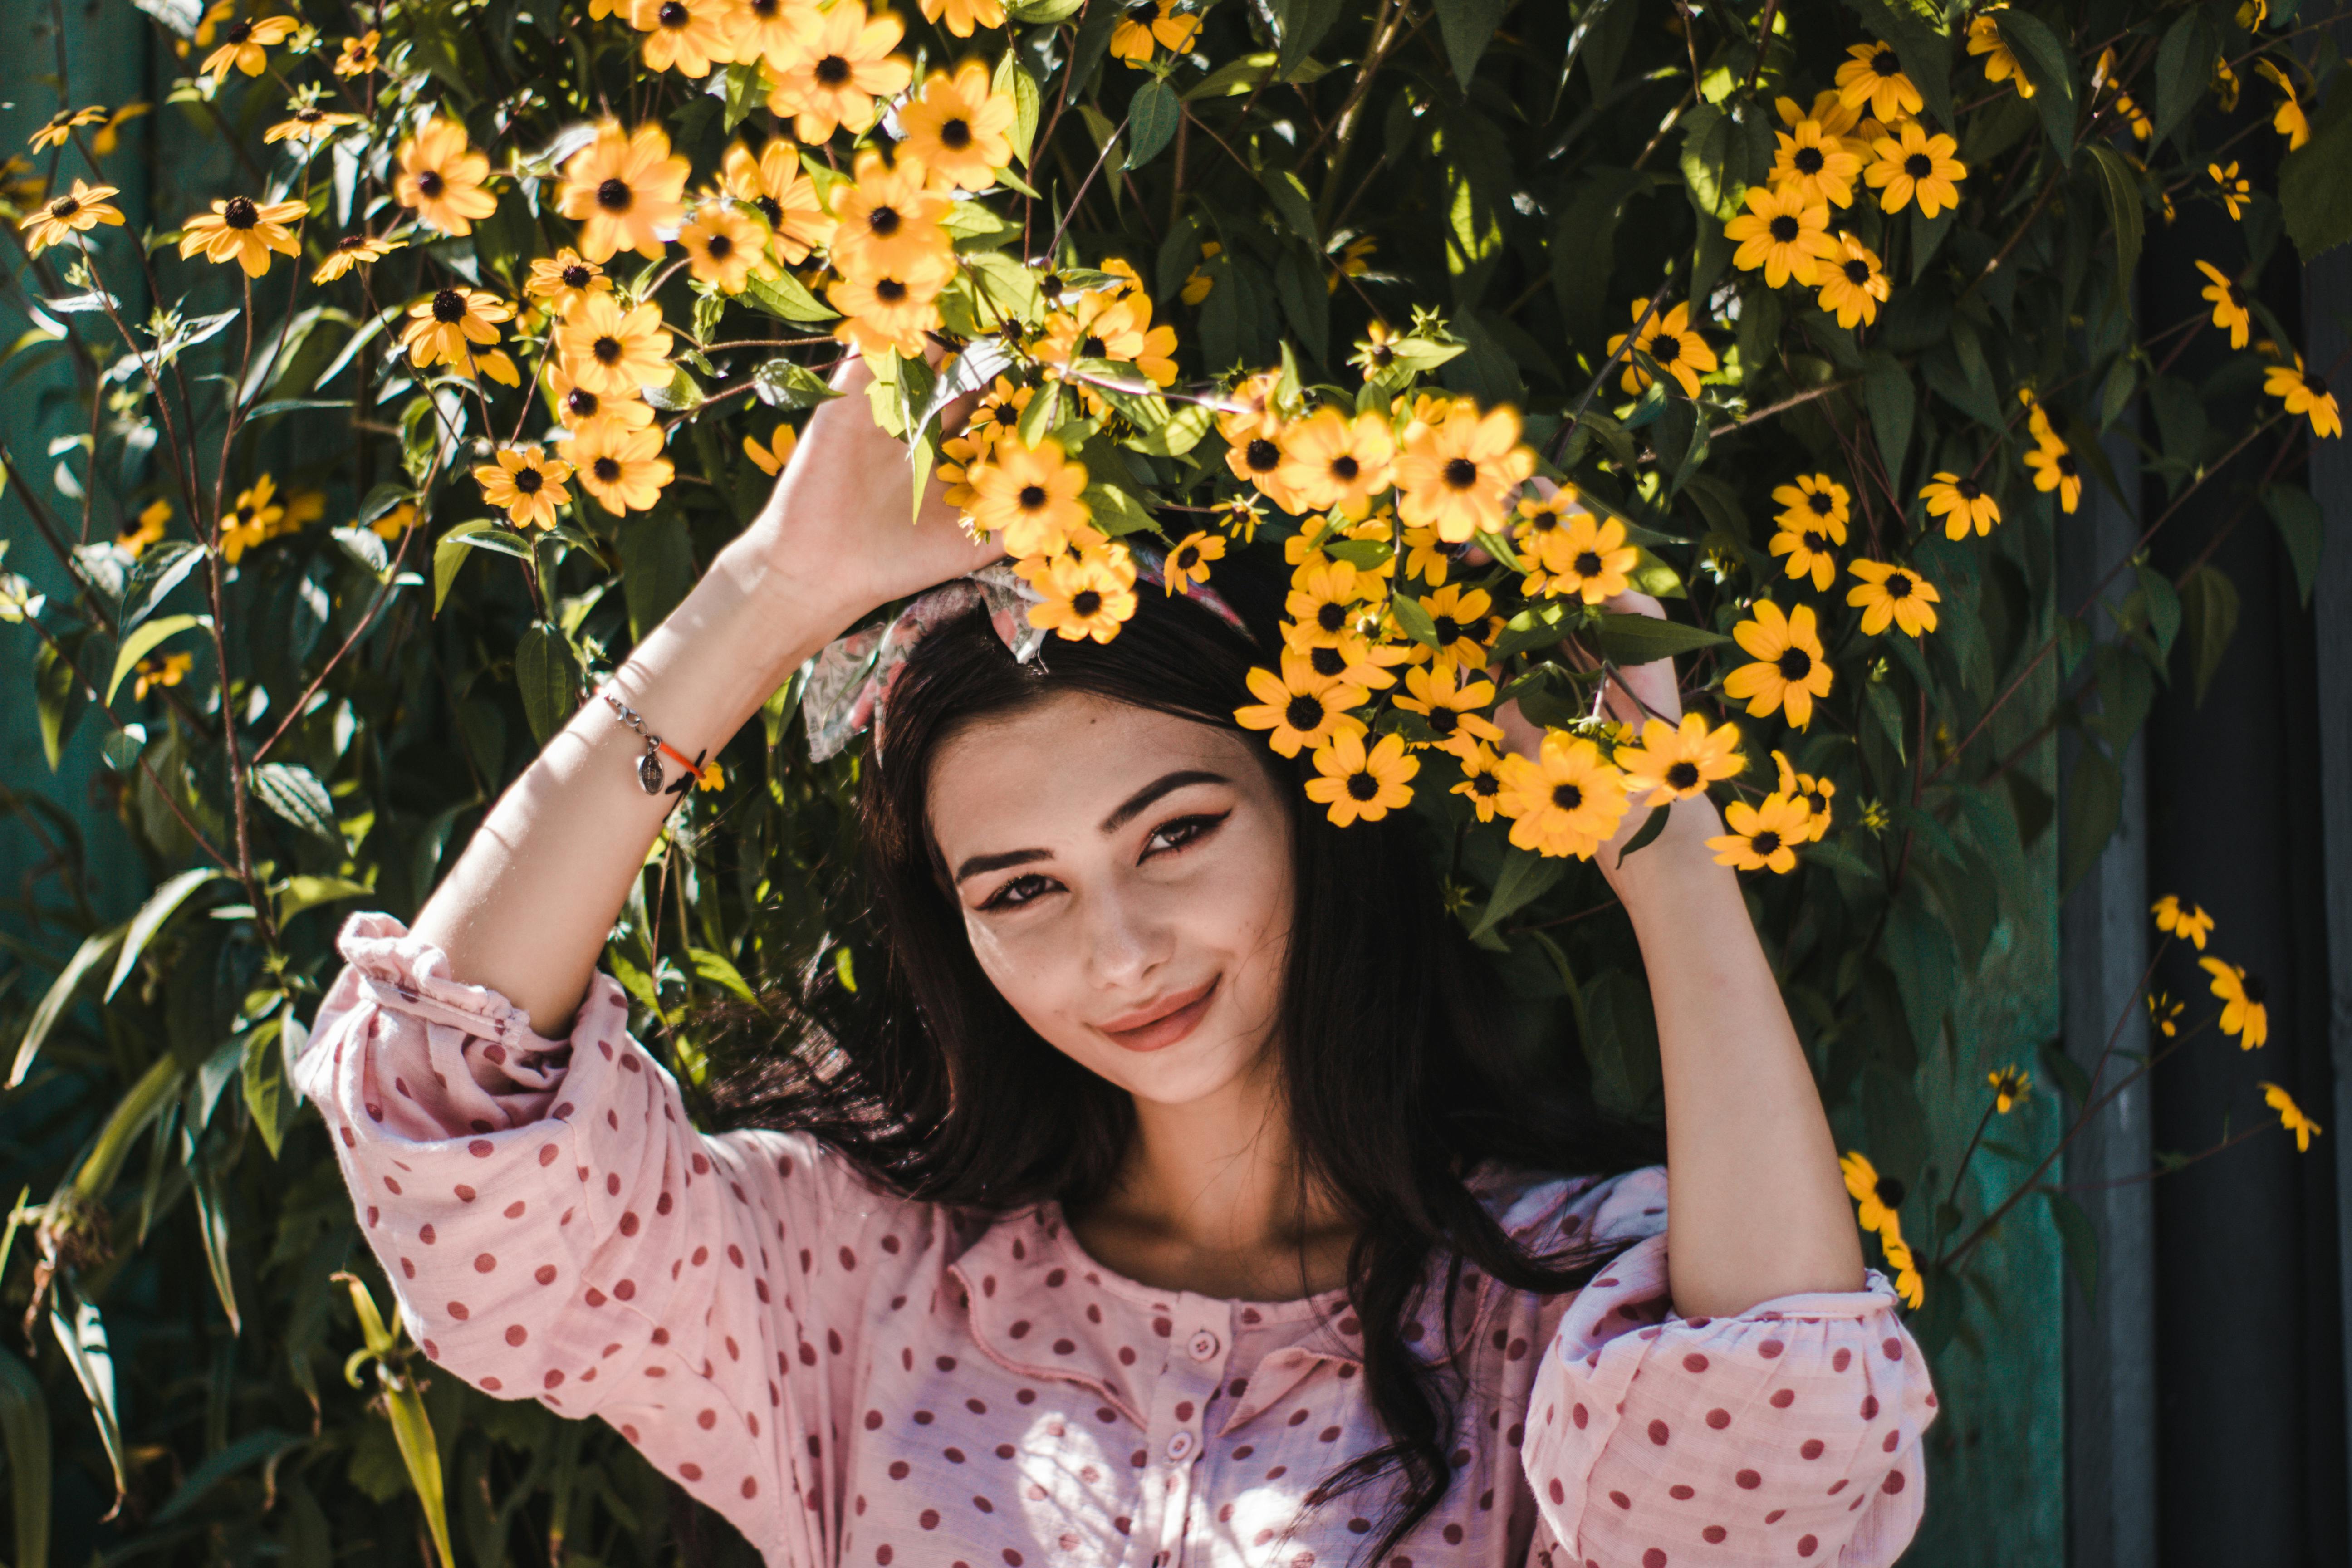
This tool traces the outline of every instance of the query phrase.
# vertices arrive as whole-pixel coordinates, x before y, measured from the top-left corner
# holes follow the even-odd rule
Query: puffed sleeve
[[[625,996],[610,978],[597,975],[567,1041],[546,1040],[498,993],[456,981],[445,954],[381,914],[350,921],[339,942],[348,966],[329,993],[292,1077],[327,1121],[367,1237],[426,1356],[489,1394],[536,1398],[567,1416],[602,1415],[697,1496],[791,1561],[830,1561],[842,1514],[832,1450],[873,1271],[855,1267],[869,1229],[921,1227],[931,1216],[862,1184],[839,1157],[805,1137],[768,1131],[702,1136],[687,1119],[674,1080],[628,1037]]]
[[[1639,1236],[1569,1303],[1532,1384],[1523,1466],[1543,1519],[1573,1563],[1724,1567],[1799,1563],[1874,1568],[1893,1563],[1915,1534],[1925,1501],[1920,1441],[1937,1403],[1921,1351],[1900,1321],[1893,1286],[1874,1268],[1861,1291],[1790,1295],[1764,1301],[1734,1317],[1682,1319],[1671,1309],[1666,1277],[1664,1166],[1647,1167],[1586,1190],[1563,1229],[1606,1238]]]

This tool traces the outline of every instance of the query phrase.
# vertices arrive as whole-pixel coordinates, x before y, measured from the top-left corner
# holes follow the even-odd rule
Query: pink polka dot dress
[[[1386,1441],[1364,1392],[1360,1337],[1343,1294],[1260,1304],[1154,1289],[1120,1278],[1083,1253],[1052,1203],[988,1223],[874,1190],[824,1145],[792,1132],[697,1133],[667,1072],[628,1037],[625,994],[600,974],[566,1043],[541,1038],[503,997],[452,979],[446,956],[383,915],[356,916],[341,938],[346,961],[295,1070],[330,1126],[365,1231],[427,1356],[488,1394],[606,1421],[781,1566],[946,1568],[1334,1568],[1357,1561],[1389,1495],[1379,1484],[1318,1503],[1308,1494],[1337,1467]],[[1928,1372],[1878,1270],[1859,1292],[1783,1296],[1731,1318],[1683,1320],[1670,1310],[1664,1269],[1664,1168],[1606,1178],[1489,1174],[1478,1188],[1509,1233],[1544,1246],[1596,1237],[1631,1243],[1580,1292],[1549,1299],[1479,1279],[1448,1343],[1438,1308],[1407,1330],[1423,1354],[1467,1376],[1448,1496],[1383,1565],[1601,1568],[1893,1563],[1915,1532],[1924,1500],[1919,1439],[1937,1411]]]

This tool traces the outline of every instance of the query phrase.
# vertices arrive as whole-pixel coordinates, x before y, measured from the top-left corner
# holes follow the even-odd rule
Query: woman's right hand
[[[815,408],[766,506],[739,542],[803,605],[820,606],[837,632],[883,605],[969,573],[1003,555],[996,544],[971,540],[935,473],[926,477],[919,511],[912,505],[909,449],[876,423],[867,390],[874,377],[859,355],[845,359],[832,380],[838,395]],[[957,429],[977,397],[968,395],[950,405],[944,427]]]

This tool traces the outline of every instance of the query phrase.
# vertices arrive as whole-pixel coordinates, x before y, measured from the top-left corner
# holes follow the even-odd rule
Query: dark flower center
[[[1972,479],[1963,478],[1956,483],[1954,488],[1962,500],[1972,502],[1980,498],[1983,493],[1981,486]]]
[[[1872,58],[1870,62],[1871,69],[1882,78],[1894,78],[1901,73],[1900,58],[1890,48],[1881,48]]]
[[[1891,598],[1900,599],[1909,597],[1914,590],[1913,581],[1906,575],[1899,573],[1889,577],[1885,583],[1885,590]]]
[[[1843,269],[1850,283],[1858,288],[1867,285],[1871,278],[1871,269],[1868,263],[1859,258],[1852,258],[1845,263]]]
[[[591,469],[601,482],[610,485],[617,482],[622,475],[621,464],[614,458],[608,456],[600,456],[594,459]]]
[[[1374,364],[1385,368],[1393,363],[1395,357],[1395,350],[1388,344],[1383,343],[1375,347],[1371,352],[1370,357]]]
[[[1806,548],[1815,553],[1826,553],[1832,546],[1832,542],[1825,532],[1818,531],[1807,531],[1802,537]]]
[[[1148,25],[1158,18],[1159,9],[1155,0],[1139,0],[1139,3],[1130,5],[1126,8],[1129,20],[1138,25]]]
[[[1825,160],[1818,148],[1809,145],[1798,148],[1792,159],[1793,166],[1801,174],[1809,176],[1818,174],[1825,165]]]
[[[1770,237],[1778,243],[1786,244],[1793,242],[1801,233],[1801,226],[1796,217],[1783,215],[1770,220],[1769,230]]]
[[[1318,626],[1325,633],[1337,633],[1345,626],[1347,618],[1347,605],[1337,601],[1324,603],[1317,609],[1316,618]]]
[[[596,199],[599,205],[607,211],[617,214],[628,211],[633,204],[633,193],[627,183],[620,178],[606,178],[597,187]]]
[[[1906,158],[1904,163],[1905,173],[1915,181],[1927,179],[1933,172],[1934,167],[1932,160],[1924,153],[1914,153]]]
[[[511,481],[517,490],[526,495],[536,494],[544,487],[544,475],[540,469],[526,468],[514,472]]]
[[[50,210],[52,217],[58,219],[71,218],[80,208],[80,204],[76,198],[69,196],[58,197],[51,205]]]
[[[992,411],[990,416],[992,422],[1003,429],[1010,429],[1018,426],[1019,411],[1010,403],[1000,403]]]
[[[1331,460],[1328,470],[1332,477],[1343,482],[1353,482],[1359,476],[1360,469],[1358,460],[1352,455],[1341,454]]]
[[[2259,1006],[2263,1005],[2266,990],[2263,983],[2259,976],[2249,974],[2243,977],[2241,983],[2241,989],[2248,1004],[2252,1005]]]
[[[884,278],[875,284],[875,292],[877,299],[888,305],[898,305],[905,300],[908,291],[903,281],[891,278]]]
[[[2325,398],[2330,395],[2326,383],[2315,374],[2306,373],[2303,379],[2304,387],[2316,397]]]
[[[1442,736],[1450,736],[1459,728],[1460,715],[1455,710],[1442,706],[1433,706],[1426,716],[1426,721],[1433,730]]]
[[[733,242],[730,237],[723,233],[717,233],[707,237],[705,243],[709,254],[714,260],[724,261],[732,254]]]
[[[887,205],[877,206],[869,215],[867,221],[870,231],[877,237],[887,238],[896,234],[901,226],[902,217],[897,208]]]
[[[1100,611],[1102,605],[1102,595],[1097,591],[1088,589],[1081,591],[1074,596],[1071,602],[1071,607],[1075,615],[1081,618],[1090,618]]]
[[[1574,812],[1584,803],[1580,786],[1570,783],[1563,783],[1553,787],[1550,797],[1553,805],[1563,811]]]
[[[1324,705],[1318,697],[1309,694],[1294,695],[1286,706],[1284,721],[1286,727],[1302,732],[1312,731],[1323,722],[1325,716]]]
[[[1044,507],[1048,498],[1045,487],[1031,483],[1022,488],[1016,497],[1018,506],[1024,511],[1034,511]]]
[[[231,228],[245,230],[256,226],[259,220],[257,210],[250,198],[240,195],[229,199],[224,208],[223,218],[226,225]]]
[[[361,234],[342,236],[338,241],[338,249],[344,251],[352,251],[363,248],[370,243],[368,236]]]
[[[1434,634],[1441,647],[1449,647],[1464,636],[1464,628],[1454,617],[1444,616],[1433,616]]]
[[[302,124],[313,124],[324,119],[324,111],[313,105],[307,105],[293,110],[292,118]]]
[[[1801,648],[1790,647],[1783,652],[1774,663],[1785,681],[1793,682],[1801,681],[1810,674],[1813,662],[1811,655]]]
[[[1335,647],[1318,647],[1310,651],[1309,658],[1310,666],[1318,675],[1327,679],[1335,679],[1346,669],[1345,656]]]
[[[1370,802],[1377,796],[1380,787],[1378,779],[1368,772],[1360,772],[1350,775],[1345,787],[1351,797],[1359,802]]]
[[[1173,558],[1174,563],[1180,571],[1189,571],[1199,563],[1199,546],[1187,544],[1177,551]]]
[[[658,16],[659,23],[667,28],[682,29],[691,20],[691,14],[687,6],[677,0],[669,0],[659,8]]]
[[[1079,344],[1079,350],[1082,356],[1088,357],[1107,357],[1108,350],[1103,339],[1097,335],[1089,334],[1082,339]]]
[[[959,117],[944,121],[938,132],[941,144],[952,150],[961,151],[971,145],[973,138],[970,124],[965,119]]]
[[[439,322],[453,324],[463,321],[467,313],[467,302],[463,294],[453,289],[444,289],[435,295],[432,303],[432,315]]]
[[[2059,453],[2055,459],[2055,466],[2063,477],[2072,479],[2079,474],[2079,463],[2070,450]]]
[[[416,176],[416,184],[420,194],[430,199],[436,199],[445,192],[446,184],[443,177],[438,172],[430,169],[420,172]]]
[[[836,54],[824,56],[815,65],[814,74],[816,80],[826,88],[836,89],[848,80],[852,71],[851,63]]]
[[[1700,772],[1695,763],[1685,760],[1675,763],[1667,769],[1664,776],[1668,784],[1678,791],[1686,791],[1696,788],[1700,782]]]
[[[600,400],[596,395],[584,388],[575,386],[565,395],[564,405],[568,413],[583,419],[592,417],[599,411]]]
[[[575,289],[585,289],[593,280],[593,273],[586,263],[573,263],[563,268],[561,274],[562,282],[567,287]]]
[[[1473,794],[1478,796],[1491,798],[1499,793],[1499,778],[1493,773],[1482,773],[1471,776],[1468,782]]]
[[[1065,282],[1057,273],[1048,272],[1039,278],[1038,286],[1042,297],[1048,304],[1057,302],[1065,288]]]
[[[598,337],[592,346],[592,353],[600,363],[610,366],[618,363],[625,353],[625,346],[617,338],[607,335]]]
[[[1818,516],[1827,516],[1833,510],[1834,503],[1831,495],[1824,491],[1815,491],[1807,493],[1806,505]]]
[[[750,0],[750,9],[753,15],[764,20],[772,19],[780,13],[782,0]]]
[[[1892,1177],[1880,1177],[1874,1189],[1874,1194],[1882,1205],[1890,1209],[1899,1209],[1904,1200],[1906,1190],[1903,1183]]]
[[[1594,578],[1601,574],[1603,563],[1599,552],[1587,551],[1577,554],[1572,563],[1572,568],[1579,577]]]
[[[1249,442],[1244,450],[1244,459],[1247,466],[1254,473],[1264,474],[1272,472],[1280,462],[1280,450],[1273,442],[1263,437],[1255,437]]]
[[[1761,829],[1751,837],[1751,847],[1759,856],[1768,858],[1779,851],[1782,846],[1781,837],[1776,830]]]
[[[1478,470],[1476,465],[1466,458],[1457,457],[1447,461],[1442,471],[1444,482],[1452,489],[1462,490],[1473,488],[1478,480]]]
[[[226,30],[225,37],[231,45],[242,45],[249,39],[253,32],[252,25],[248,22],[239,21]]]
[[[761,195],[752,199],[752,203],[761,213],[772,228],[781,225],[782,213],[780,202],[772,196]]]

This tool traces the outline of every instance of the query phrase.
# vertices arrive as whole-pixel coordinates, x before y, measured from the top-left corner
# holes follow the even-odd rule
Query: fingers
[[[1604,611],[1614,613],[1638,615],[1656,619],[1665,619],[1662,603],[1651,595],[1629,589],[1603,601],[1601,606]]]

